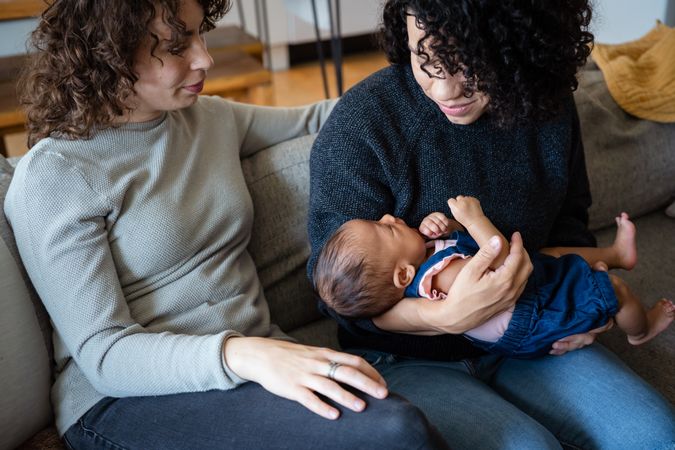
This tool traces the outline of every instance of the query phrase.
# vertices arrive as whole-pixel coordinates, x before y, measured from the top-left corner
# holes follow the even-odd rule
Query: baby
[[[449,239],[425,242],[423,235],[429,238],[445,237],[451,229],[451,221],[441,213],[432,213],[424,219],[418,231],[409,227],[400,219],[385,214],[379,221],[351,220],[341,226],[322,249],[313,274],[315,287],[320,297],[339,314],[350,317],[372,317],[383,313],[404,297],[424,297],[434,300],[444,299],[456,277],[471,256],[496,235],[502,242],[501,252],[493,267],[500,266],[508,254],[508,242],[484,214],[476,198],[460,196],[447,201],[453,216],[467,231],[453,231]],[[547,354],[557,339],[603,326],[612,316],[631,344],[638,345],[650,340],[669,326],[675,316],[675,304],[664,298],[649,310],[645,309],[623,280],[606,272],[607,267],[631,270],[637,262],[636,231],[627,214],[623,213],[616,220],[618,228],[614,244],[603,248],[579,247],[546,248],[531,256],[533,270],[524,291],[513,308],[497,315],[464,334],[475,343],[488,351],[508,356],[526,358]]]

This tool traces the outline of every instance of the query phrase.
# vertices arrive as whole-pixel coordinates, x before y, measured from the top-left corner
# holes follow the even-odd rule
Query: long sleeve
[[[281,108],[260,106],[231,102],[232,118],[239,133],[239,145],[242,157],[248,156],[262,149],[290,139],[318,132],[321,127],[328,117],[337,100],[328,100],[301,107]]]
[[[311,252],[308,264],[308,275],[312,280],[312,272],[319,254],[325,243],[342,224],[354,218],[376,219],[394,209],[394,199],[389,185],[395,176],[379,163],[377,156],[378,148],[364,138],[364,130],[338,121],[328,123],[315,142],[310,159],[310,197],[308,231],[311,247]],[[353,334],[358,335],[364,330],[377,333],[388,334],[385,331],[378,329],[370,319],[356,320],[343,318],[319,299],[319,309],[336,320]],[[348,117],[349,105],[341,104],[337,113],[341,117]]]
[[[571,143],[569,159],[569,168],[567,192],[559,214],[556,218],[548,239],[547,246],[596,246],[595,238],[588,228],[588,210],[592,202],[585,160],[584,151],[578,115],[576,108],[572,103],[573,114],[571,116],[572,121],[571,132]]]
[[[17,171],[18,178],[12,182],[11,203],[8,208],[22,258],[29,274],[62,340],[77,364],[97,391],[108,396],[152,395],[231,388],[242,381],[224,370],[221,359],[221,345],[226,336],[238,333],[230,329],[211,335],[192,336],[178,333],[149,331],[132,317],[120,284],[109,246],[105,218],[113,212],[113,208],[104,196],[92,190],[81,173],[58,155],[46,152],[26,161],[28,167]]]

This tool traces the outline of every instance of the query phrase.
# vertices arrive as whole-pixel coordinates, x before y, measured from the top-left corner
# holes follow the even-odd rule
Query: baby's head
[[[316,291],[326,304],[343,316],[352,317],[372,317],[383,313],[403,298],[404,290],[412,281],[419,266],[426,257],[425,241],[418,231],[407,226],[404,221],[387,214],[378,221],[358,220],[351,220],[342,225],[327,242],[321,251],[314,269],[313,277]]]

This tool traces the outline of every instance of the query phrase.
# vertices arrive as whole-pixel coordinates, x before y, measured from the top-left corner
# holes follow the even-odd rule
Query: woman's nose
[[[432,87],[432,95],[434,99],[442,103],[448,100],[453,100],[462,97],[464,94],[464,86],[465,78],[461,72],[459,72],[452,76],[446,74],[444,78],[435,78]]]
[[[190,66],[191,70],[201,70],[208,71],[214,64],[213,58],[212,58],[207,49],[206,41],[204,35],[201,34],[196,36],[191,47],[191,59]]]

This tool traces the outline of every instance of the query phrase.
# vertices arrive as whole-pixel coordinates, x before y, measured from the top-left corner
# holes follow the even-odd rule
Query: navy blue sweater
[[[479,199],[486,215],[506,237],[519,230],[529,251],[552,245],[593,246],[596,242],[587,228],[587,211],[591,201],[577,114],[572,95],[563,112],[554,120],[506,129],[499,129],[487,113],[471,125],[453,125],[418,86],[408,65],[394,65],[377,72],[347,92],[334,110],[315,141],[310,160],[311,182],[308,231],[312,249],[308,267],[310,278],[318,254],[326,241],[342,223],[354,218],[378,219],[387,212],[405,220],[408,225],[417,227],[425,216],[434,210],[449,213],[446,199],[460,195],[474,196]],[[344,348],[367,348],[420,358],[454,360],[481,354],[464,337],[452,335],[420,336],[391,333],[378,329],[371,320],[355,320],[341,317],[319,300],[319,308],[339,322],[339,341]]]

